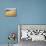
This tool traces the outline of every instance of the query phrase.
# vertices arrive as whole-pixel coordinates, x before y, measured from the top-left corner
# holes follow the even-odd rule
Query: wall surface
[[[46,24],[46,0],[1,0],[0,3],[0,44],[7,44],[8,43],[8,39],[7,39],[9,32],[16,32],[16,35],[18,31],[17,28],[17,24]],[[15,8],[16,8],[17,12],[17,13],[16,17],[5,17],[3,13],[5,11],[2,11],[6,8],[10,8],[8,7]],[[16,42],[17,44],[17,40],[16,38]]]

